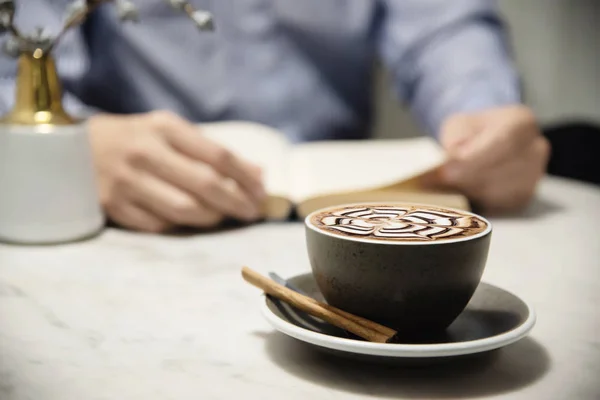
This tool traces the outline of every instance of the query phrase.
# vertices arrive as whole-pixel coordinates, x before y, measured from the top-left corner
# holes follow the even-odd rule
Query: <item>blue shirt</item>
[[[56,51],[59,72],[63,80],[66,108],[75,113],[98,110],[116,113],[137,113],[160,109],[172,110],[194,122],[225,120],[247,120],[271,125],[297,141],[342,138],[362,138],[369,130],[372,104],[371,87],[374,62],[380,58],[393,76],[393,91],[408,105],[427,132],[436,135],[444,119],[453,113],[476,110],[519,102],[518,78],[508,53],[504,29],[499,19],[494,1],[476,0],[191,0],[192,5],[213,12],[216,32],[199,32],[185,16],[174,11],[162,0],[139,0],[140,24],[124,24],[118,21],[115,8],[110,5],[102,6],[85,25],[67,35]],[[17,20],[22,30],[29,31],[39,24],[54,32],[60,29],[64,7],[72,0],[27,0],[18,2]],[[5,113],[12,104],[16,61],[0,57],[0,113]]]

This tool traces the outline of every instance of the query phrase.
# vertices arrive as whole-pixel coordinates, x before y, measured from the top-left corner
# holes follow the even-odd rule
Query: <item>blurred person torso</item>
[[[58,68],[64,83],[66,107],[83,103],[90,107],[113,113],[139,113],[159,109],[171,110],[194,122],[226,120],[246,120],[267,124],[283,132],[293,141],[365,137],[369,131],[372,109],[372,73],[377,54],[388,52],[394,58],[386,60],[394,69],[406,69],[418,78],[417,68],[441,69],[439,77],[429,78],[416,106],[426,118],[425,125],[435,127],[452,101],[432,101],[455,77],[448,66],[428,66],[422,62],[405,65],[412,55],[413,49],[402,48],[402,43],[414,46],[435,46],[436,24],[448,21],[448,26],[460,25],[463,15],[479,14],[490,22],[490,3],[477,0],[460,0],[452,7],[439,0],[427,4],[412,0],[191,0],[194,7],[211,11],[214,15],[216,31],[200,33],[187,17],[171,9],[164,0],[138,0],[133,2],[140,10],[140,23],[120,23],[114,6],[102,5],[79,30],[68,33],[57,49]],[[54,33],[60,29],[65,8],[71,0],[26,0],[18,3],[18,23],[27,31],[40,24]],[[481,36],[474,32],[472,41],[467,33],[456,45],[463,48],[477,46]],[[506,65],[500,65],[497,87],[505,86],[510,94],[498,96],[512,98],[511,85],[504,85]],[[395,88],[402,99],[410,95],[412,88],[396,79]],[[493,46],[480,46],[489,53],[480,55],[482,60],[493,60],[499,55]],[[14,76],[16,65],[12,63],[11,72],[5,62],[0,67],[0,75]],[[454,70],[461,79],[454,79],[457,85],[466,78],[465,70],[458,63]],[[471,56],[466,65],[477,74],[478,61]],[[457,48],[448,46],[444,58],[454,58]],[[394,18],[386,18],[386,7],[393,8]],[[479,80],[491,81],[487,75]]]

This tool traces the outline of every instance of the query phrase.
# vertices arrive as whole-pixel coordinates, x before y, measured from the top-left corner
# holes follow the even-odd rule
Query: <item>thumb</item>
[[[443,125],[440,134],[440,142],[442,146],[451,157],[456,155],[473,138],[478,132],[478,125],[477,121],[473,116],[465,115],[457,115],[449,118]]]

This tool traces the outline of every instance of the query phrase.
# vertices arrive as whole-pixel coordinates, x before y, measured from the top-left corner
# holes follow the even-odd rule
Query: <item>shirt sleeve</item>
[[[70,82],[80,79],[86,72],[89,66],[89,59],[85,41],[80,29],[73,29],[64,36],[59,44],[53,51],[56,64],[63,88],[63,104],[66,110],[74,116],[84,117],[95,114],[98,110],[88,106],[67,90]],[[16,25],[23,34],[30,34],[35,31],[36,27],[43,27],[53,34],[58,33],[62,27],[64,10],[64,2],[58,2],[50,0],[28,0],[19,2],[15,17]],[[14,106],[15,88],[15,80],[17,73],[17,61],[4,54],[0,54],[0,116],[6,114]],[[0,40],[4,42],[9,37],[7,32]]]
[[[497,2],[490,0],[382,0],[381,24],[378,33],[378,45],[381,56],[391,73],[400,96],[410,107],[413,113],[428,133],[437,136],[444,119],[455,113],[473,111],[520,102],[519,78],[510,56],[505,30],[497,10]]]

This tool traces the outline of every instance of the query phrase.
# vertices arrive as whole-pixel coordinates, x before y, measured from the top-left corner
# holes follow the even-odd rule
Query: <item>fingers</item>
[[[222,175],[234,179],[242,189],[248,192],[254,201],[259,202],[263,200],[265,196],[264,188],[261,179],[260,169],[256,166],[234,155],[230,151],[207,139],[200,136],[197,139],[197,147],[188,146],[188,155],[210,165]],[[179,134],[180,138],[175,141],[181,141],[183,146],[186,138]]]
[[[544,176],[550,152],[550,147],[548,141],[540,136],[533,141],[529,146],[521,152],[519,157],[514,157],[494,166],[476,171],[469,171],[465,166],[459,170],[468,172],[456,175],[451,175],[446,173],[444,181],[465,193],[472,201],[480,206],[488,213],[503,212],[522,208],[533,198],[538,181]]]
[[[507,113],[496,120],[489,122],[480,133],[474,136],[456,153],[456,159],[470,163],[470,168],[475,170],[500,163],[505,160],[523,152],[531,143],[535,139],[539,136],[539,132],[533,116],[530,112],[520,110]]]
[[[524,152],[531,146],[532,142],[541,136],[533,114],[524,107],[507,107],[502,109],[473,114],[461,115],[450,118],[444,125],[440,140],[451,158],[442,170],[443,179],[451,182],[468,181],[473,181],[479,176],[483,176],[490,170],[514,158],[522,157]]]
[[[457,115],[445,122],[441,130],[440,138],[440,142],[443,148],[452,156],[459,152],[480,130],[482,127],[478,120],[469,115]]]
[[[161,184],[153,181],[146,177],[144,183],[147,187],[141,188],[145,194],[156,193],[154,197],[158,197],[158,193],[163,187],[168,198],[156,199],[161,201],[164,208],[168,203],[177,210],[166,216],[170,220],[177,218],[176,222],[182,223],[179,219],[183,215],[194,216],[193,212],[202,212],[198,208],[203,203],[206,210],[214,210],[219,213],[246,221],[254,221],[260,217],[260,205],[244,191],[240,189],[239,185],[231,179],[222,176],[207,164],[196,162],[180,154],[165,145],[152,150],[147,157],[141,160],[140,167],[170,184]],[[196,224],[205,222],[194,219],[190,221]],[[193,201],[197,203],[196,207],[191,205]]]
[[[255,165],[237,156],[218,144],[206,138],[202,137],[201,132],[198,128],[173,114],[163,112],[158,114],[159,124],[166,134],[169,142],[175,149],[193,159],[207,163],[222,175],[234,179],[243,190],[247,191],[254,200],[258,202],[264,198],[265,194],[261,178],[260,169]]]
[[[136,185],[128,187],[126,195],[134,201],[149,210],[162,219],[166,220],[176,225],[200,227],[211,227],[215,226],[222,221],[223,215],[217,211],[210,207],[205,205],[187,193],[149,174],[140,174]]]
[[[206,164],[197,164],[197,172],[200,178],[197,192],[208,205],[226,214],[243,220],[250,221],[258,219],[260,215],[260,210],[259,206],[255,204],[248,194],[241,189],[237,182],[231,179],[227,179],[220,175]]]
[[[122,226],[129,229],[155,233],[161,233],[166,231],[172,227],[173,225],[132,203],[121,201],[113,204],[107,208],[107,212],[113,221]]]
[[[101,201],[109,217],[122,226],[138,230],[158,232],[176,225],[207,227],[215,226],[226,216],[247,220],[258,219],[262,194],[261,172],[259,168],[236,157],[205,138],[190,124],[171,113],[159,112],[124,117],[116,116],[95,117],[90,122],[91,138]]]
[[[474,203],[478,204],[489,213],[500,213],[523,208],[530,202],[535,193],[536,186],[539,176],[535,171],[527,170],[527,161],[522,159],[514,160],[491,173],[487,182],[483,182],[473,189],[471,196]],[[520,182],[527,184],[518,184]]]

